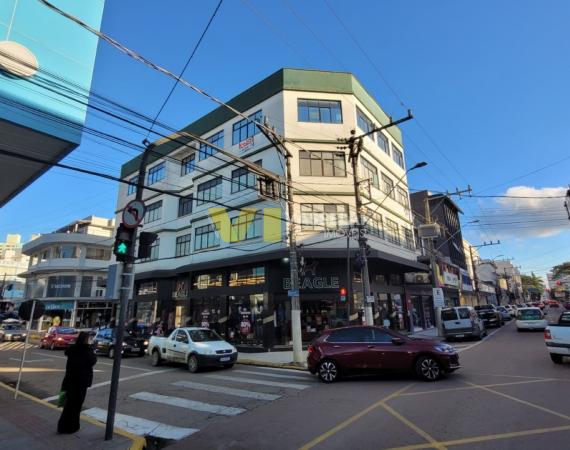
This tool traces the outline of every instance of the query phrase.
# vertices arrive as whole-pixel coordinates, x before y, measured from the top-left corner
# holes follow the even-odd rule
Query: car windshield
[[[527,309],[529,310],[521,310],[520,313],[520,319],[523,320],[538,320],[542,319],[542,315],[540,311],[532,309]]]
[[[73,328],[57,328],[56,331],[57,334],[76,334],[76,330]]]
[[[219,341],[224,340],[213,330],[192,330],[188,332],[190,333],[191,338],[193,342],[202,342],[215,341]]]
[[[10,331],[16,330],[20,330],[21,328],[21,326],[19,325],[13,324],[6,324],[2,326],[2,329],[7,330],[12,330]]]
[[[442,313],[442,320],[444,321],[448,321],[457,320],[457,315],[455,310],[453,309],[449,309],[447,310],[443,310]]]
[[[568,313],[563,313],[560,318],[558,323],[560,324],[558,325],[569,326],[570,328],[570,312],[566,312]]]

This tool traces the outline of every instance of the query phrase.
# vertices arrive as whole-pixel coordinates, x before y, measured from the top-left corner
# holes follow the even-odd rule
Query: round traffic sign
[[[143,221],[146,209],[145,205],[142,201],[138,200],[131,200],[125,207],[122,214],[122,222],[125,227],[130,228],[135,228]]]
[[[44,314],[45,310],[45,304],[38,300],[27,300],[20,305],[18,310],[18,314],[20,318],[27,321],[31,319],[32,307],[34,309],[33,320],[36,320]],[[34,301],[36,302],[35,307],[32,306]]]

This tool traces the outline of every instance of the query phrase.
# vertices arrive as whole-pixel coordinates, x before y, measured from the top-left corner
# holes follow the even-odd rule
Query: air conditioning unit
[[[435,223],[431,223],[433,224],[424,224],[419,226],[418,229],[418,233],[419,237],[423,239],[426,238],[435,238],[439,237],[441,232],[439,224]]]

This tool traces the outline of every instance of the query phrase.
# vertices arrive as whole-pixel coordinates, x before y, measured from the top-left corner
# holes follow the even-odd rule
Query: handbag
[[[58,395],[58,399],[57,406],[60,407],[64,407],[66,400],[66,391],[62,391],[64,390],[60,391]]]

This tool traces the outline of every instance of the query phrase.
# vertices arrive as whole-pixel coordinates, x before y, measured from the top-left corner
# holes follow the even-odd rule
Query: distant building
[[[114,230],[114,219],[109,219],[92,216],[76,221],[59,229],[52,233],[42,235],[23,245],[23,253],[29,257],[29,267],[20,275],[26,279],[25,299],[38,299],[42,301],[46,311],[43,317],[38,320],[37,326],[38,330],[45,329],[53,324],[91,328],[98,322],[108,322],[112,315],[112,303],[105,298],[108,267],[111,259]]]
[[[0,312],[13,309],[15,303],[23,298],[24,294],[25,279],[17,276],[27,268],[29,259],[27,255],[22,254],[22,242],[21,235],[17,234],[8,234],[5,242],[0,242]]]
[[[505,286],[507,296],[509,301],[514,301],[515,299],[519,299],[523,297],[522,282],[521,275],[517,267],[513,265],[510,261],[506,261],[497,260],[496,263],[498,276],[505,280],[504,284]]]

